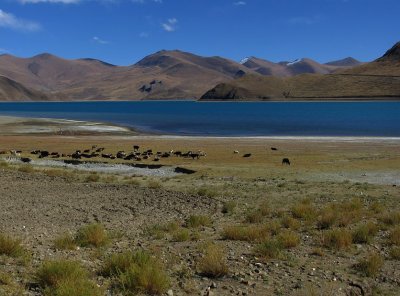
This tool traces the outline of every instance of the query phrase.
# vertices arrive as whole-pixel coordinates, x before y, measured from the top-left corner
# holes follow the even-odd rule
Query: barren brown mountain
[[[45,93],[52,100],[113,100],[170,99],[197,99],[208,90],[219,83],[230,81],[246,75],[261,75],[285,77],[305,73],[319,73],[326,74],[344,68],[340,65],[323,65],[309,59],[303,59],[290,63],[275,63],[252,57],[241,63],[220,57],[203,57],[178,50],[170,51],[163,50],[148,56],[132,66],[117,66],[93,59],[86,59],[68,60],[49,54],[42,54],[29,58],[20,58],[9,55],[0,55],[0,74],[13,80],[30,89]],[[24,95],[16,95],[16,91],[8,94],[3,87],[2,92],[5,100],[41,100],[40,96],[25,97]]]
[[[0,101],[21,101],[40,100],[42,101],[50,99],[46,95],[38,91],[27,88],[19,83],[4,76],[0,76]]]
[[[179,51],[160,51],[143,59],[136,64],[128,67],[115,66],[93,59],[66,60],[49,54],[43,54],[30,58],[19,58],[9,55],[0,55],[0,74],[31,88],[46,92],[51,99],[89,100],[94,99],[129,99],[133,100],[148,99],[194,99],[198,97],[215,84],[242,76],[247,73],[257,73],[233,61],[219,57],[202,57],[192,54]]]
[[[277,99],[290,100],[321,99],[325,98],[336,99],[400,99],[400,42],[393,47],[385,55],[373,62],[348,69],[339,70],[332,74],[325,75],[317,74],[306,74],[285,78],[255,76],[249,75],[231,82],[220,84],[210,90],[202,96],[201,100],[266,100]]]

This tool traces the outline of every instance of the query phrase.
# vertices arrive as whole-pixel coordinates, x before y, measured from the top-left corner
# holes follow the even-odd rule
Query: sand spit
[[[0,116],[0,135],[17,135],[36,134],[59,135],[70,136],[74,135],[101,134],[126,135],[132,135],[136,134],[133,130],[126,127],[117,126],[109,124],[102,123],[62,119],[44,118],[29,118],[5,116]]]

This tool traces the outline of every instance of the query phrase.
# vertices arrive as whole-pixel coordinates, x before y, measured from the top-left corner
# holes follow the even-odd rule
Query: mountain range
[[[21,58],[6,54],[0,56],[0,100],[6,101],[79,100],[132,100],[155,99],[205,99],[209,100],[230,99],[254,99],[289,98],[297,96],[297,82],[302,85],[313,84],[314,79],[328,80],[324,83],[335,85],[331,80],[340,81],[340,77],[345,77],[362,73],[372,75],[392,75],[393,68],[398,69],[398,53],[395,47],[383,57],[371,63],[363,63],[349,57],[342,60],[321,64],[308,58],[304,58],[289,62],[276,63],[255,57],[248,57],[239,62],[220,57],[205,57],[177,50],[170,51],[162,50],[146,57],[133,65],[125,66],[117,66],[91,58],[71,60],[65,59],[46,53],[29,58]],[[395,90],[392,94],[398,94]]]

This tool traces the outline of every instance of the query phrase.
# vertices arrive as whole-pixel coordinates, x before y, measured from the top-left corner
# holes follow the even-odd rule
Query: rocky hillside
[[[335,99],[369,99],[373,98],[396,99],[400,99],[400,43],[398,43],[380,58],[375,61],[349,69],[337,71],[335,73],[326,75],[316,74],[306,74],[282,78],[272,77],[254,76],[250,75],[233,81],[220,84],[211,89],[202,96],[201,100],[295,100],[328,98]]]

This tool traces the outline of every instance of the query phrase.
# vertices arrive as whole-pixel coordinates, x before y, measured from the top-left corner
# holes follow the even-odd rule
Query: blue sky
[[[292,60],[302,57],[309,57],[321,62],[325,62],[350,56],[365,61],[373,60],[381,55],[396,42],[400,40],[399,18],[400,0],[199,0],[0,0],[0,53],[8,53],[26,58],[46,51],[65,58],[77,58],[88,57],[97,58],[117,65],[130,65],[147,55],[162,49],[178,49],[206,56],[220,55],[235,60],[239,60],[247,56],[255,56],[273,61]]]

